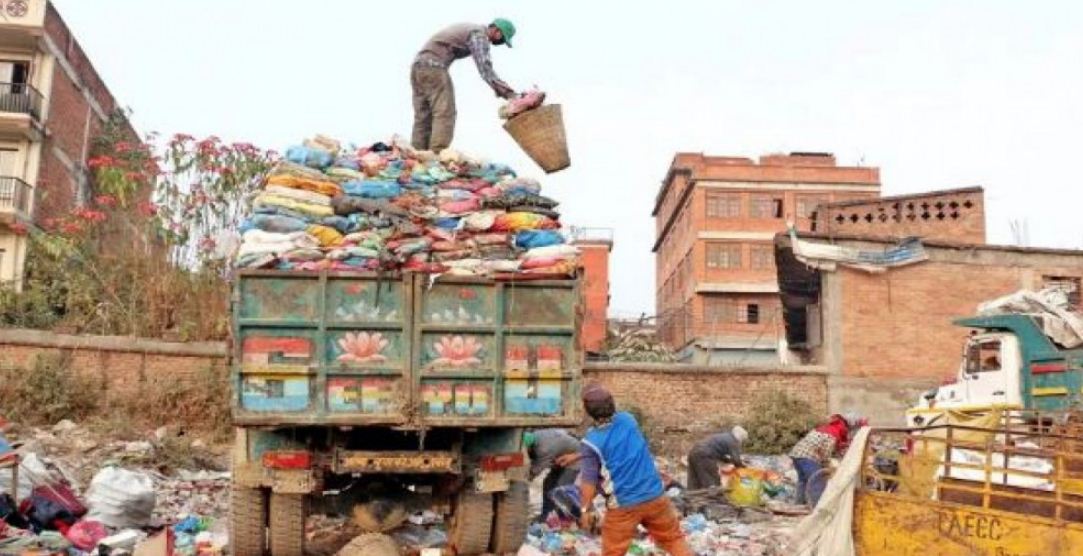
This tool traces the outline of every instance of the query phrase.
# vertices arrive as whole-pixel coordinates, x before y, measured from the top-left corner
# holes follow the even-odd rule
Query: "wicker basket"
[[[557,172],[570,166],[570,161],[560,105],[544,105],[511,118],[505,123],[504,128],[527,154],[547,173]]]

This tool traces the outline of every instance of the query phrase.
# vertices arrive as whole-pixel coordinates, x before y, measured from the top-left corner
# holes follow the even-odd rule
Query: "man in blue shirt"
[[[664,487],[647,444],[633,416],[626,412],[617,412],[612,395],[601,385],[595,383],[585,386],[582,396],[585,410],[595,423],[582,440],[579,483],[581,507],[580,528],[591,530],[596,520],[592,501],[599,492],[606,498],[607,510],[601,526],[602,556],[624,556],[633,541],[638,526],[643,525],[657,545],[673,556],[694,556],[684,538],[676,511],[664,493]]]

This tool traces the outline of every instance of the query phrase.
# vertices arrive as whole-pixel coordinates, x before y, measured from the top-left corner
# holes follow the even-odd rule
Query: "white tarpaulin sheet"
[[[916,238],[907,238],[894,246],[883,250],[863,250],[857,248],[825,243],[818,243],[798,238],[794,229],[790,228],[790,235],[793,253],[798,260],[812,268],[827,270],[834,270],[838,264],[871,272],[882,272],[890,268],[912,264],[927,260],[928,256],[920,240]]]
[[[854,492],[860,473],[870,429],[863,426],[856,434],[844,458],[826,486],[825,490],[813,512],[802,520],[796,529],[790,536],[790,543],[787,553],[792,556],[854,556],[855,552],[852,533]]]
[[[1037,292],[1021,291],[983,303],[978,306],[978,315],[983,316],[1014,314],[1030,315],[1035,318],[1045,335],[1063,348],[1071,349],[1083,345],[1083,315],[1073,310],[1066,291],[1062,288],[1054,287]]]

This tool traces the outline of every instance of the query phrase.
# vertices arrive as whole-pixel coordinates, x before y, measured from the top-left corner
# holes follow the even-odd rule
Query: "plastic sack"
[[[370,199],[387,199],[399,196],[402,192],[401,186],[397,182],[389,181],[367,180],[363,181],[348,181],[341,186],[347,194]]]
[[[267,185],[271,185],[302,190],[329,196],[333,196],[341,193],[341,188],[334,182],[290,175],[281,174],[277,175],[271,175],[267,180]]]
[[[343,243],[343,235],[338,231],[331,227],[320,225],[312,225],[307,227],[306,232],[310,235],[317,239],[321,247],[331,247],[339,245]]]
[[[558,223],[547,217],[533,213],[523,212],[514,212],[503,214],[497,216],[491,230],[500,231],[516,232],[524,230],[537,229],[554,229],[559,227]]]
[[[563,236],[558,232],[550,230],[525,230],[518,233],[515,237],[515,246],[524,249],[532,249],[562,244],[565,242]]]
[[[293,146],[286,150],[286,159],[287,161],[313,168],[325,168],[331,165],[333,161],[333,157],[332,153],[324,149],[301,146]]]
[[[76,523],[65,533],[65,537],[71,542],[73,546],[83,551],[90,551],[97,547],[100,542],[108,536],[108,532],[102,523],[93,520],[85,519]]]
[[[510,100],[503,106],[499,110],[499,116],[504,119],[510,119],[522,113],[538,107],[542,105],[546,97],[545,93],[535,88],[520,95]]]
[[[98,521],[110,528],[140,528],[148,525],[151,521],[156,499],[153,481],[147,474],[114,467],[106,467],[99,471],[93,478],[85,496],[91,509],[86,518]]]
[[[254,214],[249,220],[250,228],[246,228],[242,225],[242,233],[250,229],[256,229],[268,232],[281,233],[287,233],[303,231],[307,229],[308,224],[302,220],[288,216],[283,215],[263,214]]]
[[[762,470],[751,468],[739,468],[732,473],[732,479],[730,483],[730,489],[726,494],[727,499],[735,506],[742,507],[756,507],[762,505],[762,497],[764,490],[763,479],[764,475]]]

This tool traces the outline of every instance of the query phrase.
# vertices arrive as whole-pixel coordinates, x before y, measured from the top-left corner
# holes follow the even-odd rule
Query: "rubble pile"
[[[659,340],[653,332],[645,330],[630,330],[619,335],[615,341],[613,347],[608,350],[609,361],[618,362],[665,363],[676,362],[676,357],[672,351]]]
[[[207,467],[192,471],[172,467],[179,457],[171,453],[180,441],[162,428],[146,440],[126,441],[105,439],[70,421],[62,421],[50,429],[6,430],[0,438],[0,506],[0,554],[61,553],[72,555],[95,554],[129,555],[139,549],[148,554],[168,554],[165,547],[172,546],[172,554],[187,556],[224,554],[228,543],[227,523],[229,488],[229,475],[219,457],[209,452],[199,457],[187,457],[190,462],[213,462]],[[185,453],[201,452],[202,440],[184,442]]]
[[[438,154],[415,150],[399,141],[345,149],[334,139],[318,136],[287,150],[285,157],[269,174],[253,205],[253,213],[241,224],[242,240],[236,259],[237,267],[291,270],[394,270],[466,276],[485,276],[508,280],[563,278],[576,274],[579,252],[561,235],[557,201],[542,195],[538,181],[520,177],[510,167],[473,158],[449,149]]]

